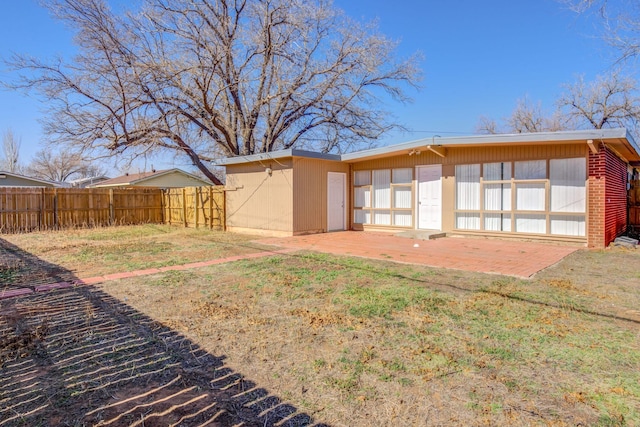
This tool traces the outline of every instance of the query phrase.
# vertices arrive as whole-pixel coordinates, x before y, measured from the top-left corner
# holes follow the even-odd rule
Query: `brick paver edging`
[[[211,260],[186,264],[124,272],[85,278],[81,278],[77,280],[38,285],[32,288],[19,288],[0,291],[0,300],[2,300],[35,293],[46,292],[53,290],[85,285],[95,284],[107,281],[148,275],[171,271],[179,271],[210,266],[236,261],[248,259],[259,258],[272,255],[294,252],[300,250],[293,248],[279,249],[281,250],[266,251]]]

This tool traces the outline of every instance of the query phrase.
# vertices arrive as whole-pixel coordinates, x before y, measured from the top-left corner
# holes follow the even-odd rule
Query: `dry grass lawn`
[[[640,250],[579,251],[530,280],[303,252],[224,264],[190,271],[174,272],[102,283],[98,290],[162,325],[185,336],[252,383],[312,417],[315,422],[336,426],[455,425],[568,425],[640,426]],[[190,262],[264,250],[247,236],[155,226],[146,226],[36,234],[1,236],[13,246],[82,277],[113,272]],[[19,282],[29,267],[17,264],[0,269],[0,286]],[[4,352],[4,363],[20,354]]]

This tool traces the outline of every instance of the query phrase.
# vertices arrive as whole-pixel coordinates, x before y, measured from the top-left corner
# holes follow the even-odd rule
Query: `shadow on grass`
[[[84,286],[28,295],[0,301],[0,426],[56,426],[60,425],[141,426],[199,426],[204,425],[227,426],[233,425],[254,426],[302,426],[315,424],[311,417],[225,366],[224,357],[211,355],[195,343],[94,287]],[[55,271],[48,281],[75,281],[72,273],[24,252],[0,239],[0,245],[10,249],[0,253],[2,263],[29,261],[29,275],[16,274],[14,286],[24,287],[30,283],[20,282],[37,272]]]
[[[34,255],[21,249],[15,245],[3,239],[0,239],[0,291],[18,288],[27,288],[34,290],[36,286],[45,284],[61,282],[65,281],[70,282],[75,279],[75,275],[70,271],[57,265],[49,263]]]

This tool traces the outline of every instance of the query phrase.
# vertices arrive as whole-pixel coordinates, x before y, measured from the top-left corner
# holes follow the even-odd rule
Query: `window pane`
[[[370,187],[354,187],[354,203],[355,207],[370,207],[371,205],[370,201],[371,197],[371,192]]]
[[[511,231],[511,214],[484,214],[484,229],[488,231]]]
[[[410,168],[404,168],[402,169],[393,169],[392,174],[393,172],[393,178],[392,182],[398,184],[404,184],[409,183],[409,185],[412,181],[412,169]]]
[[[371,184],[371,171],[367,170],[363,170],[365,171],[355,171],[354,174],[354,185],[356,186],[369,185]]]
[[[480,228],[480,215],[476,213],[456,213],[456,229],[479,230]]]
[[[394,208],[411,208],[412,191],[410,186],[397,186],[393,188],[394,198]]]
[[[411,212],[394,212],[393,215],[393,225],[398,226],[407,226],[407,227],[412,225],[412,216]]]
[[[511,179],[511,162],[502,163],[504,162],[500,162],[498,163],[490,163],[484,164],[484,180],[490,181],[507,180]]]
[[[551,234],[557,235],[580,236],[586,236],[585,227],[585,217],[581,215],[573,215],[571,216],[551,216],[550,222],[551,230]]]
[[[486,210],[500,210],[511,211],[511,184],[484,184],[484,204]]]
[[[529,233],[546,234],[546,219],[545,215],[534,215],[520,214],[516,216],[516,232]]]
[[[377,170],[373,171],[373,207],[378,208],[391,208],[390,193],[390,180],[391,174],[389,169],[384,170]]]
[[[480,210],[480,164],[473,164],[471,165],[456,165],[456,205],[457,209],[468,210]]]
[[[391,225],[390,218],[391,220],[390,211],[375,211],[374,216],[374,224],[379,225]]]
[[[555,159],[550,161],[550,189],[551,211],[560,212],[578,212],[582,213],[586,212],[586,158],[574,158],[572,159]]]
[[[536,161],[525,161],[515,162],[515,179],[546,179],[546,160],[538,160]]]
[[[541,211],[545,210],[545,183],[538,183],[528,184],[518,183],[516,186],[516,209],[520,210]]]
[[[354,210],[354,223],[359,224],[370,224],[371,222],[371,215],[369,210]]]

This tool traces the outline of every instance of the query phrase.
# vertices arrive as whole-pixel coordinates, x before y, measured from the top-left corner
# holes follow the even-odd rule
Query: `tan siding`
[[[281,232],[293,233],[293,171],[291,167],[291,159],[274,162],[268,162],[227,166],[227,224],[229,228],[269,230]],[[267,167],[273,171],[270,176],[266,171]]]
[[[426,150],[417,155],[410,156],[406,154],[392,157],[353,163],[353,170],[358,170],[392,168],[413,167],[421,165],[437,164],[450,165],[489,162],[527,160],[554,158],[565,158],[583,156],[587,156],[588,148],[583,142],[574,144],[558,144],[500,147],[470,147],[448,148],[444,158]]]
[[[443,165],[442,174],[442,231],[449,231],[454,229],[454,214],[453,214],[455,207],[455,165]]]
[[[294,233],[301,234],[327,231],[327,186],[328,172],[340,172],[345,173],[347,180],[347,187],[346,202],[349,202],[349,165],[340,162],[303,158],[295,158],[294,163],[294,192],[295,204],[293,222]],[[349,210],[347,210],[347,218],[349,218]]]

